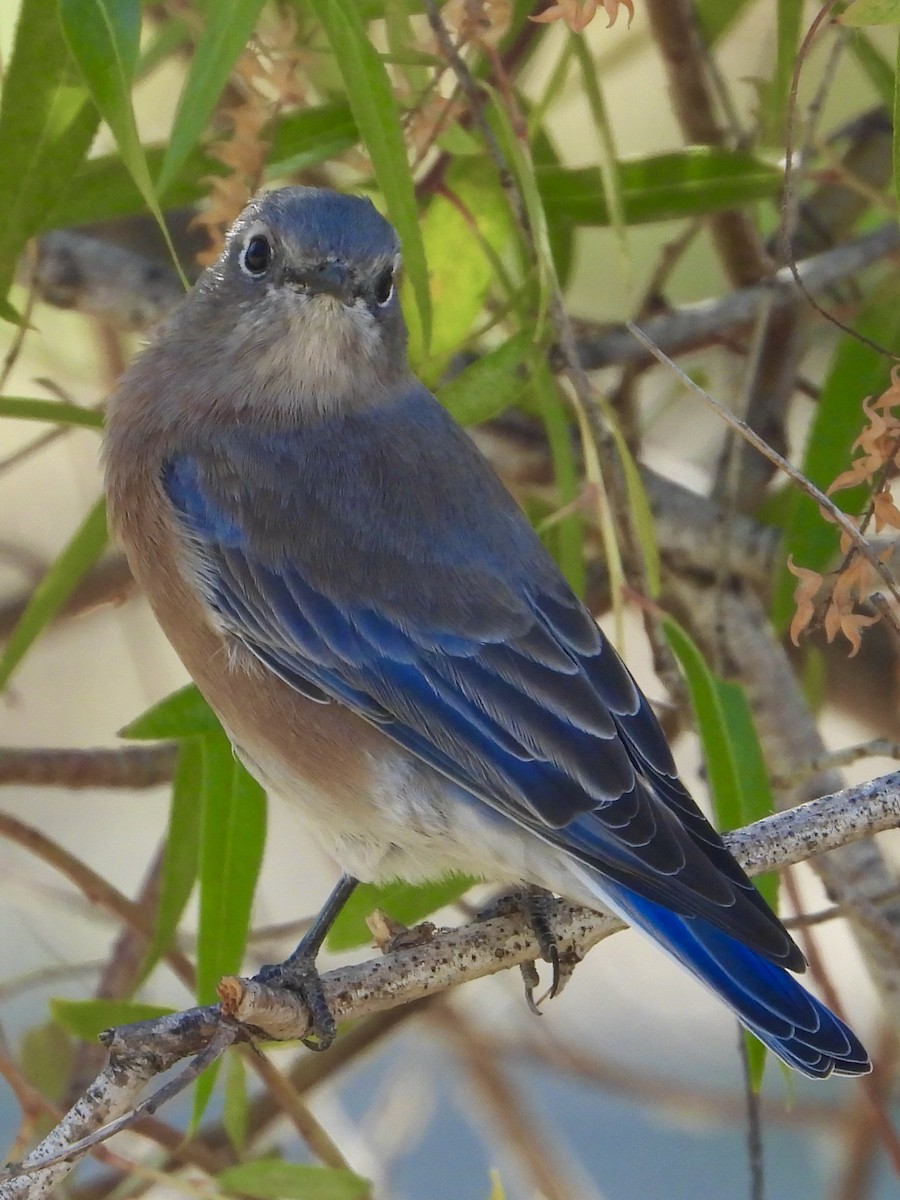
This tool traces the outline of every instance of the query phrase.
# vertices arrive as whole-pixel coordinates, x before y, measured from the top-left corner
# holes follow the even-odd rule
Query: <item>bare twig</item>
[[[172,781],[178,751],[175,743],[162,743],[107,749],[0,748],[0,786],[11,784],[75,789],[88,788],[138,789],[154,787]]]
[[[743,421],[731,412],[698,384],[670,358],[652,344],[645,332],[629,321],[627,327],[637,340],[661,363],[669,368],[687,388],[700,397],[727,424],[792,480],[796,485],[828,513],[830,518],[851,540],[865,559],[881,577],[894,599],[900,604],[900,590],[894,577],[850,518],[823,492],[812,483],[802,472],[776,451]],[[885,614],[897,625],[898,619],[890,609]]]

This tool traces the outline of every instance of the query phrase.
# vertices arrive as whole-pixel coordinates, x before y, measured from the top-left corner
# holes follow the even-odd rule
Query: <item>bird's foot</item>
[[[535,990],[541,982],[534,962],[522,963],[520,969],[524,983],[527,1003],[534,1014],[540,1014],[540,1005],[546,999],[552,999],[560,993],[572,971],[572,966],[562,964],[557,939],[552,927],[549,913],[553,894],[542,888],[531,886],[502,896],[479,912],[477,919],[484,920],[503,915],[522,914],[528,922],[538,942],[542,959],[551,965],[552,974],[550,986],[540,1000],[535,1000]]]
[[[263,966],[255,976],[256,980],[274,989],[283,989],[296,993],[301,999],[308,1011],[312,1030],[311,1034],[300,1039],[307,1048],[316,1051],[324,1051],[330,1047],[336,1037],[336,1022],[326,1000],[321,979],[314,957],[299,955],[295,953],[283,963]]]

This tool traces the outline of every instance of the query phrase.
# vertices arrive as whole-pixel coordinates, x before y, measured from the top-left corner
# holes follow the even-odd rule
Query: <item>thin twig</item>
[[[832,500],[743,421],[728,410],[699,385],[669,357],[656,347],[643,331],[631,322],[627,322],[627,327],[636,339],[661,363],[669,368],[687,388],[700,397],[727,424],[787,476],[804,492],[819,505],[858,548],[860,552],[881,577],[895,600],[900,604],[900,589],[890,572],[848,516],[837,507]],[[890,612],[891,621],[900,629],[900,620]]]
[[[896,357],[891,351],[843,322],[821,305],[807,289],[798,271],[791,244],[792,216],[795,206],[794,156],[796,115],[798,106],[798,95],[800,76],[810,47],[826,20],[841,0],[827,0],[816,15],[800,44],[794,66],[789,93],[786,135],[784,185],[780,235],[783,256],[794,278],[796,284],[812,308],[833,325],[885,357],[892,358]]]

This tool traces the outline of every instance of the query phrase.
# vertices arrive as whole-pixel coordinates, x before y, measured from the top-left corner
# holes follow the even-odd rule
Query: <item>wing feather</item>
[[[413,391],[386,417],[365,411],[277,439],[242,428],[168,463],[163,483],[198,557],[197,580],[227,630],[292,688],[346,704],[480,799],[576,857],[593,870],[678,913],[703,917],[783,965],[801,968],[803,958],[679,781],[663,732],[626,668],[568,587],[524,518],[468,440],[424,391]],[[426,487],[386,490],[399,456],[409,478],[428,481]],[[274,487],[272,469],[289,473],[290,482]]]

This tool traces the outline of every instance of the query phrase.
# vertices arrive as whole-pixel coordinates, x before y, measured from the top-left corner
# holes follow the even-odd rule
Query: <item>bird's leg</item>
[[[319,1051],[328,1049],[334,1040],[336,1028],[335,1020],[327,1004],[316,964],[316,958],[327,935],[345,903],[359,882],[351,876],[342,875],[320,911],[294,951],[281,963],[262,967],[255,978],[269,986],[286,988],[299,994],[308,1008],[314,1036],[300,1039],[308,1048]]]
[[[551,964],[552,978],[547,997],[553,999],[561,989],[562,974],[557,940],[549,920],[549,910],[552,894],[545,889],[532,885],[518,891],[502,896],[477,914],[479,919],[484,920],[497,915],[519,912],[525,917],[537,939],[543,960]],[[540,981],[534,964],[530,962],[519,965],[524,982],[527,1002],[532,1011],[539,1013],[539,1006],[534,997],[534,992]]]

